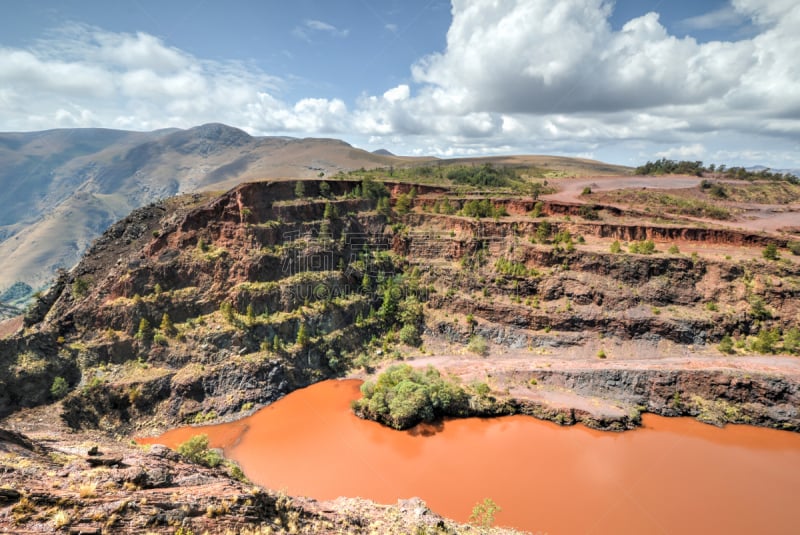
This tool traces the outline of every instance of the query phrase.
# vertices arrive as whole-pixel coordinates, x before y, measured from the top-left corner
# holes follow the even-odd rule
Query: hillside
[[[363,167],[385,166],[402,162],[402,158],[374,155],[337,140],[275,137],[252,137],[240,130],[219,124],[210,124],[186,130],[169,129],[151,132],[130,132],[100,129],[82,129],[0,134],[0,200],[4,207],[0,220],[0,293],[19,281],[39,290],[52,280],[57,269],[69,269],[78,261],[94,239],[112,223],[140,206],[180,193],[209,190],[225,190],[240,182],[269,176],[310,177]]]

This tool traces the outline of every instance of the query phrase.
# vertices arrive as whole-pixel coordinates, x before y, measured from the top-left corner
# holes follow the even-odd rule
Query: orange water
[[[646,415],[643,429],[622,433],[599,432],[579,426],[569,428],[523,416],[454,420],[401,433],[353,416],[348,403],[359,396],[358,381],[326,381],[293,393],[249,417],[231,424],[177,429],[145,442],[158,442],[173,446],[198,433],[208,433],[213,446],[225,448],[225,455],[238,461],[252,481],[274,489],[285,489],[291,494],[330,500],[339,496],[359,496],[386,503],[413,496],[422,497],[435,512],[466,522],[474,504],[489,496],[503,509],[496,517],[497,524],[550,533],[799,533],[798,502],[800,495],[800,434],[743,426],[720,429],[685,418],[675,419]]]

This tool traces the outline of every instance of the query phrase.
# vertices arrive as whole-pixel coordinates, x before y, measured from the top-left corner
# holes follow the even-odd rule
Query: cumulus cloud
[[[783,165],[800,165],[800,75],[796,66],[800,51],[800,5],[794,0],[734,0],[725,8],[688,21],[695,29],[747,19],[756,32],[750,39],[701,43],[692,38],[671,35],[655,11],[633,19],[616,29],[609,22],[614,6],[609,0],[452,0],[452,20],[445,50],[422,58],[411,66],[411,80],[374,95],[364,94],[351,103],[322,96],[292,102],[281,98],[287,83],[245,63],[203,60],[145,33],[123,34],[73,25],[30,48],[0,48],[0,117],[2,129],[33,129],[60,126],[104,126],[139,129],[194,125],[210,121],[226,122],[257,134],[331,135],[411,154],[428,153],[440,156],[500,152],[549,152],[580,154],[628,154],[637,159],[667,155],[697,159],[737,153],[746,158],[772,154]],[[319,20],[308,20],[298,27],[299,36],[324,35],[346,37],[349,32]]]

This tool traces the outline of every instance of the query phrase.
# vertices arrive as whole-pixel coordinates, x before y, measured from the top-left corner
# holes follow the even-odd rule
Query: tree
[[[135,338],[143,342],[147,342],[151,340],[152,336],[152,328],[150,322],[145,318],[141,318],[139,324],[138,330],[135,336]]]
[[[296,342],[299,346],[304,347],[308,345],[310,341],[310,337],[308,333],[307,328],[305,323],[301,323],[297,335]]]
[[[620,241],[616,240],[611,244],[610,248],[610,252],[613,254],[617,254],[621,252],[621,246]]]
[[[163,313],[160,325],[160,331],[166,336],[173,336],[176,332],[174,325],[168,313]]]
[[[326,182],[322,182],[319,187],[319,191],[321,196],[326,198],[330,196],[331,190],[331,189],[330,185]]]
[[[549,222],[543,221],[537,226],[536,235],[536,239],[541,243],[546,243],[548,240],[551,233],[551,226]]]
[[[335,205],[329,202],[325,206],[323,217],[328,220],[333,220],[338,216],[338,212]]]
[[[303,182],[299,180],[296,184],[294,192],[297,198],[301,198],[305,197],[305,186]]]
[[[395,210],[401,215],[407,214],[411,210],[412,202],[411,198],[407,193],[399,195],[395,206]]]

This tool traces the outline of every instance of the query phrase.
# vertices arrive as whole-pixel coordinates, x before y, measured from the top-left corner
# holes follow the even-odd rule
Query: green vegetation
[[[298,346],[302,347],[306,347],[310,342],[310,335],[308,334],[308,330],[305,323],[301,323],[297,333],[296,342]]]
[[[367,381],[361,386],[362,398],[353,402],[352,407],[357,414],[373,419],[397,429],[407,429],[420,422],[430,422],[442,417],[464,415],[468,407],[469,396],[461,386],[452,380],[443,378],[437,369],[431,367],[421,370],[417,370],[406,364],[398,364],[391,367],[377,377],[377,381]]]
[[[72,290],[73,294],[77,297],[84,297],[87,293],[89,288],[90,282],[87,278],[77,277],[72,284]]]
[[[60,376],[56,376],[50,388],[50,393],[53,399],[58,400],[62,398],[67,394],[69,390],[69,386],[66,380]]]
[[[678,246],[674,244],[673,245],[672,244],[668,250],[669,255],[670,254],[680,254],[680,251]]]
[[[516,171],[511,168],[505,167],[495,167],[488,163],[475,167],[458,167],[448,172],[446,177],[456,184],[461,184],[484,187],[507,187],[519,179]]]
[[[611,244],[610,248],[610,252],[613,254],[617,254],[621,252],[621,246],[620,241],[616,240]]]
[[[503,511],[492,499],[487,497],[473,507],[469,521],[472,524],[485,528],[490,528],[494,523],[496,513]]]
[[[143,342],[148,342],[152,339],[153,331],[150,322],[145,318],[141,318],[139,324],[137,332],[135,335],[135,338]]]
[[[766,354],[777,353],[776,345],[781,339],[780,333],[777,328],[772,329],[761,329],[758,334],[751,344],[751,348],[754,352]]]
[[[191,462],[212,468],[220,465],[223,461],[223,457],[216,451],[209,448],[209,440],[207,435],[203,434],[199,434],[180,444],[177,449],[177,452],[186,458]]]
[[[726,354],[730,354],[734,353],[733,342],[732,338],[726,333],[721,340],[718,346],[719,351]]]
[[[475,334],[471,337],[468,344],[467,349],[472,352],[482,356],[486,356],[489,351],[488,344],[486,340],[483,336]]]
[[[705,173],[713,174],[721,178],[745,180],[760,180],[785,181],[794,184],[800,183],[798,177],[789,173],[775,173],[767,169],[756,171],[750,171],[742,167],[729,167],[712,164],[708,166],[704,166],[702,161],[676,161],[663,158],[654,162],[649,161],[645,164],[636,168],[635,173],[643,175],[684,174],[701,176]]]
[[[304,198],[306,194],[305,190],[305,186],[303,182],[301,181],[296,182],[296,183],[294,191],[295,197],[300,198]]]
[[[495,218],[499,217],[508,216],[508,214],[504,207],[495,207],[489,199],[483,199],[481,200],[471,200],[466,202],[460,212],[460,215],[477,218],[486,217],[491,217]]]
[[[655,248],[655,243],[651,240],[643,240],[645,241],[633,242],[628,247],[630,253],[637,254],[649,255],[657,252]]]
[[[167,313],[162,314],[162,319],[159,328],[162,334],[166,336],[174,336],[177,332],[173,323],[170,317]]]
[[[770,243],[762,250],[762,255],[765,259],[770,260],[778,260],[779,258],[778,249],[776,243]]]

